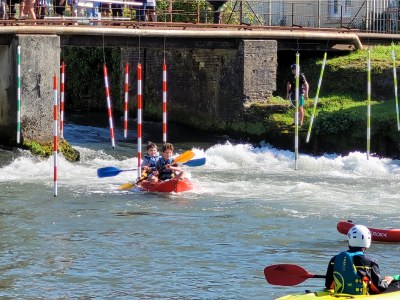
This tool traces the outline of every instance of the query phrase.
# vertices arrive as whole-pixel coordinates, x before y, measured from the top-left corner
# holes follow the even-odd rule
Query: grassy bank
[[[305,150],[318,154],[326,152],[347,153],[353,151],[366,151],[367,109],[367,50],[360,50],[349,55],[328,59],[326,65],[312,131],[312,142],[308,145],[304,145]],[[391,54],[391,47],[379,46],[370,48],[371,61],[371,151],[382,156],[400,157],[400,133],[397,129],[397,119],[394,93],[393,66]],[[293,121],[293,110],[290,106],[288,101],[280,96],[276,96],[270,100],[265,108],[265,117],[266,135],[273,135],[277,138],[291,139],[293,131],[289,126]],[[322,60],[314,61],[309,59],[301,64],[302,70],[306,75],[310,85],[310,98],[306,102],[305,122],[300,131],[301,138],[305,140],[314,104],[314,100],[320,72]],[[395,45],[395,52],[398,61],[400,55],[400,45]],[[282,96],[285,91],[280,91]]]

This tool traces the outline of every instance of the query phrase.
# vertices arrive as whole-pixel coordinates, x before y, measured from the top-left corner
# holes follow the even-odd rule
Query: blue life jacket
[[[156,164],[160,157],[161,156],[152,156],[146,155],[145,154],[143,162],[145,164],[141,167],[147,166],[151,168],[151,172],[152,171],[156,170]]]
[[[166,160],[162,157],[158,160],[157,165],[157,169],[159,173],[159,179],[163,181],[166,180],[170,179],[174,177],[174,173],[171,169],[167,169],[165,165],[170,164],[174,161],[172,159]]]
[[[345,251],[337,255],[335,259],[333,276],[334,278],[334,289],[335,293],[347,294],[356,295],[368,295],[368,282],[366,281],[358,274],[356,266],[354,265],[353,256],[362,256],[365,254],[361,251],[355,252],[349,252]]]

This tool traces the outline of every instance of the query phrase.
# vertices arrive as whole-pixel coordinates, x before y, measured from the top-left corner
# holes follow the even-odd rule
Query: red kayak
[[[153,182],[149,181],[143,181],[139,183],[138,182],[138,186],[141,190],[149,192],[156,192],[169,193],[174,192],[176,193],[181,192],[188,191],[193,189],[193,186],[190,180],[186,178],[182,179],[173,179],[162,181]]]
[[[400,229],[377,229],[369,227],[367,228],[371,231],[372,241],[389,242],[400,242]],[[356,224],[351,221],[340,221],[337,225],[337,230],[341,233],[347,235],[349,229]]]

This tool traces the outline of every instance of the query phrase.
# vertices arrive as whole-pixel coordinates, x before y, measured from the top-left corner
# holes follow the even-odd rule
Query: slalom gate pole
[[[399,114],[398,97],[397,78],[396,64],[396,60],[394,44],[392,41],[392,54],[393,68],[393,72],[394,90],[395,99],[396,113],[397,123],[398,131],[400,131],[400,123]]]
[[[54,168],[54,173],[53,177],[54,183],[54,197],[56,197],[58,193],[57,174],[57,162],[58,142],[58,115],[57,94],[57,79],[56,75],[54,75],[53,80],[53,103],[54,121],[53,137],[54,136],[53,144]]]
[[[129,91],[129,65],[130,64],[126,63],[125,68],[125,75],[124,94],[124,136],[125,140],[127,138],[128,128],[128,109]]]
[[[368,50],[367,69],[367,161],[369,158],[370,154],[370,150],[371,126],[371,66],[370,49]]]
[[[21,130],[21,46],[17,46],[17,144],[21,143],[20,142]]]
[[[63,60],[61,67],[61,73],[60,92],[60,137],[61,139],[65,136],[63,136],[64,128],[64,108],[65,88],[65,65]]]
[[[163,100],[162,105],[163,123],[162,127],[163,133],[163,143],[166,143],[167,141],[167,67],[164,59],[163,70],[163,78],[162,89]]]
[[[298,155],[299,139],[298,135],[299,135],[299,88],[300,65],[299,66],[300,60],[300,54],[296,52],[296,83],[295,94],[296,92],[295,98],[296,102],[295,113],[295,170],[299,169],[298,168]]]
[[[142,177],[141,176],[141,160],[142,138],[142,65],[138,62],[137,69],[137,149],[138,155],[138,178]]]
[[[308,132],[306,140],[307,144],[309,142],[312,128],[314,117],[315,116],[318,99],[323,76],[324,70],[326,63],[327,55],[327,51],[326,53],[325,51],[320,74],[320,75],[317,88],[316,95],[314,99],[314,105],[312,115],[310,121]]]
[[[108,113],[110,129],[110,133],[112,146],[113,150],[115,147],[115,141],[114,132],[113,121],[112,110],[109,85],[108,77],[108,73],[106,64],[103,65],[104,78],[105,88],[107,104]]]

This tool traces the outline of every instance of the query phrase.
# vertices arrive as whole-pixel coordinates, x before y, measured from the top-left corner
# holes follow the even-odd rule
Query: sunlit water
[[[117,190],[119,185],[135,179],[136,172],[124,172],[115,177],[97,178],[96,171],[99,167],[114,166],[124,169],[136,167],[136,145],[131,137],[128,141],[123,141],[121,129],[117,129],[117,148],[111,149],[107,128],[70,124],[66,128],[65,137],[81,152],[81,162],[71,163],[59,156],[58,197],[53,197],[53,158],[39,159],[24,151],[0,152],[0,234],[1,256],[0,297],[25,299],[86,298],[109,299],[273,299],[288,294],[322,287],[323,279],[310,279],[295,287],[270,286],[264,279],[263,270],[265,266],[278,263],[295,263],[316,274],[323,274],[331,256],[346,248],[345,236],[337,232],[336,225],[339,220],[350,219],[377,228],[393,227],[400,228],[400,161],[373,157],[367,160],[365,153],[352,153],[347,156],[328,155],[319,158],[300,154],[298,170],[294,170],[294,153],[278,150],[266,144],[258,147],[247,144],[235,144],[196,134],[180,134],[176,127],[171,139],[175,142],[178,154],[191,148],[208,159],[206,166],[186,168],[195,186],[193,191],[177,194],[137,193]],[[400,273],[398,265],[394,258],[400,249],[399,244],[382,244],[374,243],[369,253],[377,257],[384,272],[388,274]],[[145,136],[144,141],[157,138]]]

